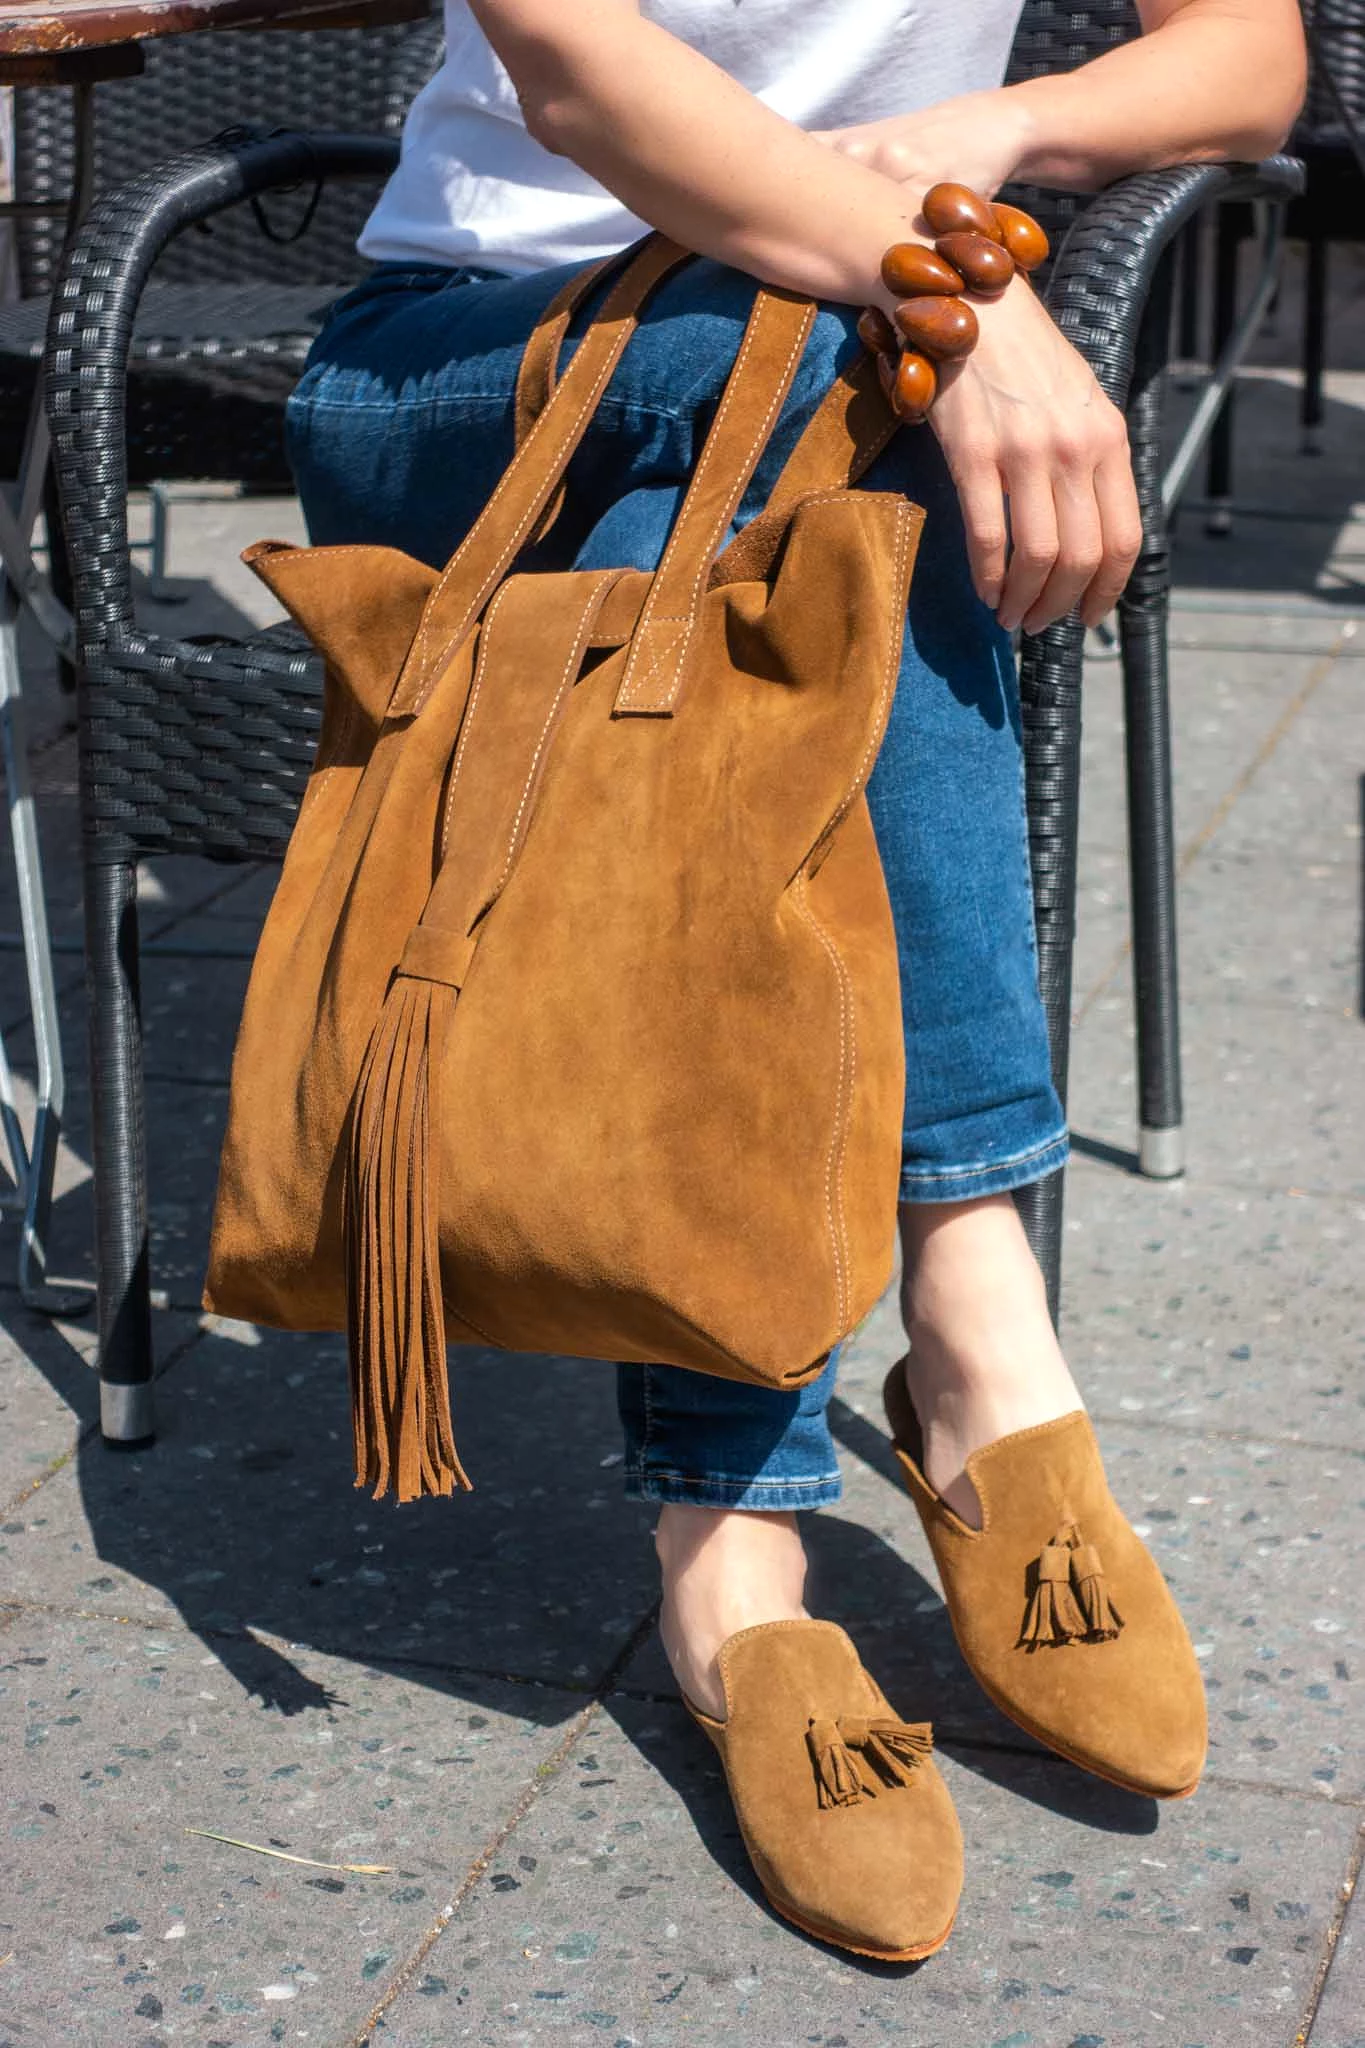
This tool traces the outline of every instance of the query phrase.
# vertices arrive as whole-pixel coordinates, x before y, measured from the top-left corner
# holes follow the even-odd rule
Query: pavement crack
[[[536,1769],[517,1800],[467,1870],[461,1884],[401,1966],[391,1978],[355,2033],[348,2035],[340,2048],[369,2048],[373,2031],[438,1943],[445,1930],[466,1903],[492,1863],[543,1794],[559,1778],[572,1753],[602,1710],[618,1679],[655,1626],[658,1602],[649,1608],[629,1634],[592,1697],[576,1715],[552,1752]]]
[[[1331,1921],[1325,1935],[1322,1955],[1291,2048],[1303,2048],[1310,2042],[1336,1953],[1346,1913],[1356,1890],[1365,1858],[1365,1821],[1358,1832]]]
[[[1247,1445],[1356,1457],[1365,1456],[1365,1447],[1342,1442],[1268,1433],[1247,1429],[1222,1428],[1201,1422],[1179,1420],[1128,1412],[1107,1412],[1091,1407],[1089,1411],[1094,1424],[1109,1428],[1128,1428]]]

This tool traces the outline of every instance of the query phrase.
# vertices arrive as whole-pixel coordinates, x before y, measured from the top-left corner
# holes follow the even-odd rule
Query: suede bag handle
[[[613,705],[613,716],[671,717],[682,693],[711,567],[785,402],[816,315],[814,302],[764,288],[757,294],[734,365],[642,609]]]
[[[574,313],[618,258],[571,278],[545,309],[531,337],[518,380],[518,423],[529,417],[543,390],[550,393],[498,488],[436,585],[388,707],[389,717],[414,716],[550,505],[650,294],[689,254],[660,236],[644,241],[594,319],[563,378],[554,382],[558,353]],[[616,716],[670,716],[679,700],[704,598],[722,541],[782,410],[816,314],[814,303],[762,287],[757,294],[733,370],[640,616],[613,709]],[[826,396],[777,482],[767,509],[777,513],[811,488],[846,486],[896,426],[864,375],[846,373]]]
[[[561,352],[573,319],[591,295],[631,253],[627,250],[574,273],[542,312],[527,343],[518,372],[514,395],[514,447],[519,451],[556,389]],[[529,539],[537,543],[551,531],[564,507],[566,484],[562,478]]]
[[[387,707],[388,718],[410,717],[421,710],[448,661],[469,633],[494,589],[507,572],[555,492],[638,321],[639,310],[662,279],[690,258],[687,252],[661,237],[646,240],[610,293],[568,369],[477,521],[452,557],[424,608],[422,622]]]
[[[609,257],[573,273],[543,310],[524,349],[515,388],[514,401],[515,446],[519,451],[553,395],[558,382],[560,356],[573,319],[595,289],[631,254],[630,250]]]
[[[777,480],[760,520],[776,523],[787,516],[798,498],[811,492],[849,487],[856,483],[898,431],[900,422],[882,392],[875,356],[864,350],[837,378],[808,423]],[[528,343],[518,375],[515,398],[515,443],[520,448],[556,389],[563,346],[574,317],[619,258],[609,258],[572,275],[545,310]],[[537,539],[550,530],[563,503],[562,490],[542,520]],[[728,580],[739,559],[740,535],[721,558]]]

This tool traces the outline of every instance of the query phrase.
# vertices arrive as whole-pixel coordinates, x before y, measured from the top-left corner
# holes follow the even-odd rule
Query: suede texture
[[[873,1744],[857,1742],[865,1724],[903,1729],[842,1628],[824,1621],[780,1621],[751,1627],[729,1638],[718,1656],[727,1709],[724,1723],[689,1709],[719,1751],[748,1853],[770,1904],[805,1930],[840,1946],[890,1960],[911,1960],[931,1953],[947,1941],[964,1880],[960,1826],[947,1788],[926,1752],[896,1778],[878,1767]],[[839,1804],[822,1795],[814,1751],[831,1729],[852,1735],[855,1745],[843,1757],[848,1786]]]
[[[1127,1789],[1158,1798],[1183,1797],[1195,1790],[1206,1758],[1207,1721],[1204,1687],[1188,1634],[1164,1576],[1110,1493],[1091,1422],[1083,1410],[1006,1437],[970,1455],[965,1467],[982,1503],[983,1527],[973,1531],[949,1509],[923,1476],[918,1423],[898,1364],[885,1382],[885,1403],[899,1462],[935,1557],[955,1635],[967,1665],[997,1707],[1066,1758]]]
[[[254,549],[248,559],[327,656],[323,740],[253,969],[236,1053],[205,1300],[218,1312],[289,1328],[349,1329],[360,1478],[407,1498],[466,1482],[454,1454],[443,1360],[446,1337],[518,1350],[672,1363],[775,1386],[801,1385],[879,1297],[893,1260],[904,1073],[894,933],[863,791],[886,725],[921,514],[898,497],[846,488],[886,426],[858,379],[835,389],[784,473],[761,549],[716,556],[797,364],[814,309],[782,294],[760,293],[735,368],[658,572],[509,574],[525,536],[544,515],[649,290],[683,255],[653,241],[619,283],[533,422],[499,490],[442,576],[384,548]]]

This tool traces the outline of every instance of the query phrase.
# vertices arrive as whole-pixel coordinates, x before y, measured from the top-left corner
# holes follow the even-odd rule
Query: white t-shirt
[[[587,263],[621,248],[645,232],[645,225],[570,160],[546,152],[525,130],[513,84],[462,0],[445,0],[446,54],[443,65],[413,103],[404,130],[401,162],[359,240],[361,254],[375,260],[418,261],[525,273],[565,262]],[[1001,84],[1023,0],[641,0],[640,13],[711,59],[775,110],[803,128],[833,127],[886,117]]]

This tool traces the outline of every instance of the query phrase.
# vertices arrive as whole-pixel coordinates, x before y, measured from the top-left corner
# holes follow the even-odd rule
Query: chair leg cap
[[[1185,1150],[1183,1125],[1159,1128],[1142,1126],[1139,1133],[1139,1169],[1142,1176],[1162,1180],[1180,1177],[1185,1171]]]
[[[154,1396],[151,1382],[124,1384],[105,1381],[100,1386],[100,1414],[102,1435],[106,1443],[121,1449],[143,1449],[155,1441]]]

